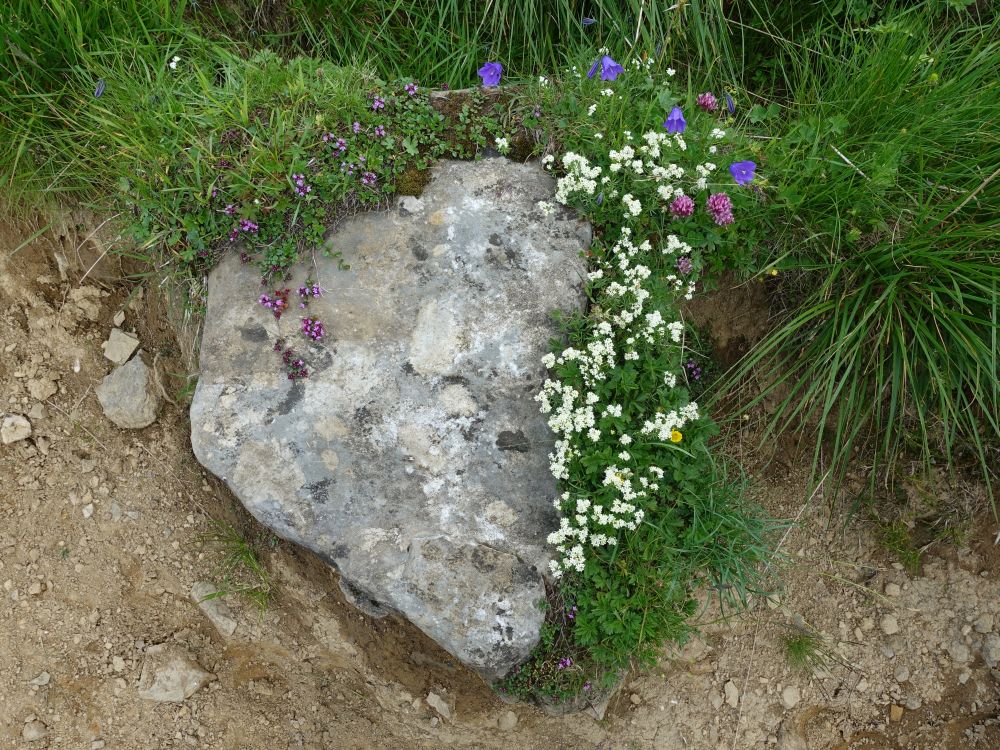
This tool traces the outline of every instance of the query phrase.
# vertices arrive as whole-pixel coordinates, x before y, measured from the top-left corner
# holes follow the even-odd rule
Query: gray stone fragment
[[[213,680],[215,676],[202,668],[184,649],[172,644],[157,644],[147,648],[138,686],[138,695],[144,699],[159,702],[179,702],[185,700]]]
[[[96,389],[96,393],[106,416],[119,427],[130,429],[138,429],[146,427],[155,421],[161,400],[152,381],[152,373],[139,356],[106,375]]]
[[[513,730],[516,726],[518,722],[518,716],[512,711],[508,710],[498,718],[498,727],[500,730],[505,732]]]
[[[451,708],[447,702],[441,696],[431,691],[426,698],[428,705],[440,714],[443,718],[451,720],[452,716]]]
[[[36,378],[28,381],[27,387],[32,398],[38,401],[44,401],[54,395],[58,391],[58,387],[53,380],[46,378]]]
[[[310,548],[335,565],[352,597],[381,610],[400,612],[461,661],[492,680],[527,658],[538,639],[544,613],[539,608],[550,552],[545,537],[558,526],[552,503],[557,488],[547,465],[554,441],[534,398],[547,374],[540,361],[557,331],[549,312],[582,309],[585,268],[580,256],[589,243],[589,228],[566,211],[540,221],[534,204],[553,195],[554,180],[537,167],[494,159],[440,164],[418,202],[407,201],[408,210],[359,215],[342,224],[329,241],[351,267],[347,271],[317,253],[317,264],[281,284],[293,290],[309,277],[327,291],[304,311],[289,311],[280,320],[258,303],[259,275],[230,255],[212,272],[201,352],[201,374],[191,408],[192,446],[200,462],[227,482],[246,507],[277,534]],[[306,361],[309,378],[290,382],[273,345],[280,336]],[[311,342],[300,335],[300,314],[320,319],[328,332],[321,342]]]
[[[25,724],[22,730],[22,739],[27,742],[35,742],[43,740],[47,737],[47,726],[37,719]]]
[[[213,624],[220,633],[227,636],[232,636],[236,630],[237,622],[232,616],[231,610],[223,597],[219,595],[219,591],[211,582],[199,581],[192,586],[190,597]]]
[[[114,328],[111,332],[108,340],[101,345],[104,350],[104,356],[116,364],[121,365],[126,363],[139,346],[139,339],[132,334],[125,332],[118,328]]]
[[[31,436],[32,432],[31,424],[23,415],[14,414],[4,417],[0,426],[0,442],[6,445],[26,439]]]

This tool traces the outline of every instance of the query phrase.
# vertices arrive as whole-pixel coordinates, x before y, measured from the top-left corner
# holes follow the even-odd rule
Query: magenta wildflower
[[[676,218],[684,218],[689,217],[693,214],[695,207],[694,201],[689,197],[685,195],[679,195],[671,203],[669,207],[672,215]]]
[[[359,121],[354,121],[352,125],[352,129],[355,134],[356,134],[360,133],[361,129],[361,125]]]
[[[306,317],[302,319],[302,333],[308,337],[315,341],[322,339],[325,334],[325,329],[322,323],[318,319]]]
[[[374,133],[376,137],[382,137],[386,135],[386,129],[383,125],[379,125],[375,127]]]
[[[373,98],[372,104],[371,106],[372,110],[377,112],[385,108],[385,100],[380,96],[375,95]]]
[[[239,220],[239,231],[243,232],[252,233],[257,233],[259,229],[259,225],[252,221],[244,218]]]
[[[708,112],[715,112],[718,108],[718,99],[710,92],[705,92],[698,95],[696,101],[697,106]]]
[[[236,208],[234,204],[227,204],[223,211],[227,216],[233,216],[236,212]]]
[[[731,200],[727,194],[723,193],[715,193],[710,195],[707,201],[706,207],[716,224],[722,226],[728,225],[734,223],[734,218],[732,210],[733,206]]]
[[[368,171],[362,172],[361,183],[366,186],[375,186],[377,182],[377,176],[374,172]]]
[[[691,273],[693,269],[693,266],[690,257],[686,256],[680,256],[675,265],[678,272],[683,275],[687,275]]]
[[[417,84],[414,82],[409,82],[404,87],[405,92],[409,95],[412,96],[416,95],[418,88]]]
[[[482,79],[483,87],[493,87],[498,86],[502,76],[502,64],[498,62],[486,62],[477,72]]]
[[[583,686],[583,690],[586,692],[590,691],[592,687],[591,683],[588,681],[586,681]]]
[[[562,657],[558,663],[558,667],[560,670],[565,669],[573,665],[573,660],[569,657]]]
[[[311,192],[312,187],[306,183],[304,174],[296,173],[291,176],[294,183],[294,192],[301,197],[306,197]]]
[[[289,289],[274,290],[272,297],[266,294],[261,294],[258,301],[263,306],[271,310],[276,320],[279,320],[282,314],[289,306]]]
[[[693,359],[689,359],[684,365],[686,371],[690,379],[696,381],[700,381],[702,376],[702,368]]]

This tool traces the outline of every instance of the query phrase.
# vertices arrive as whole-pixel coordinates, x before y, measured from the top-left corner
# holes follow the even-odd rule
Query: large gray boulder
[[[546,373],[540,362],[556,332],[549,311],[580,309],[589,227],[564,211],[545,217],[535,203],[551,198],[554,181],[537,167],[492,160],[440,163],[421,198],[403,198],[391,211],[357,216],[343,224],[329,240],[351,268],[345,271],[319,251],[288,283],[292,305],[279,321],[260,304],[260,272],[230,256],[212,272],[201,352],[201,375],[191,408],[193,450],[202,464],[224,479],[251,513],[278,534],[314,550],[340,570],[343,588],[360,604],[401,613],[460,660],[488,678],[500,677],[527,657],[539,638],[548,556],[545,537],[558,526],[552,503],[557,489],[547,463],[554,441],[533,399]],[[306,363],[308,379],[289,380],[274,343],[282,337]],[[326,291],[304,311],[297,308],[296,288],[308,278]],[[313,343],[300,333],[302,314],[322,320],[327,335]]]

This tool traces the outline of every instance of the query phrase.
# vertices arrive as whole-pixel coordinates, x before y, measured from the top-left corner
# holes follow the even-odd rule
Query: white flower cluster
[[[542,215],[547,217],[551,216],[555,213],[556,209],[555,205],[548,201],[538,201],[536,205]]]
[[[680,431],[688,422],[696,420],[699,416],[698,407],[695,402],[691,402],[677,410],[673,410],[667,413],[657,412],[652,420],[646,420],[641,430],[642,434],[654,435],[661,441],[669,441],[674,430]]]
[[[555,198],[559,203],[566,204],[571,196],[575,193],[585,193],[593,196],[597,185],[596,179],[601,175],[602,170],[600,166],[591,166],[587,158],[573,152],[568,152],[563,156],[562,163],[566,174],[558,180]]]
[[[509,152],[510,148],[509,140],[505,137],[495,139],[495,145],[498,152],[502,154],[506,154]]]

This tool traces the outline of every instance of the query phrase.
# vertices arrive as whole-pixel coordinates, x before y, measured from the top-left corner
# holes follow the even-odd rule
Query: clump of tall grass
[[[772,181],[768,266],[777,265],[785,279],[787,314],[733,374],[730,386],[754,371],[765,384],[750,403],[776,398],[768,435],[788,429],[810,431],[816,438],[815,459],[831,462],[839,476],[856,450],[865,444],[876,469],[872,478],[887,477],[902,456],[953,465],[967,456],[990,478],[991,452],[1000,444],[1000,402],[998,344],[1000,272],[1000,130],[1000,24],[933,26],[919,8],[896,11],[861,29],[821,29],[781,51],[792,102],[759,154]]]

